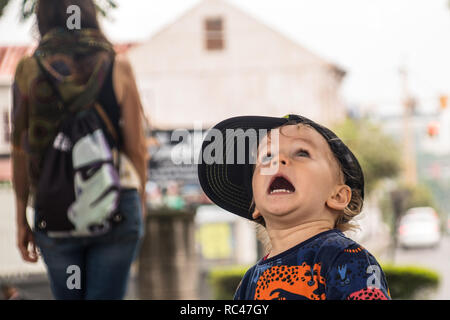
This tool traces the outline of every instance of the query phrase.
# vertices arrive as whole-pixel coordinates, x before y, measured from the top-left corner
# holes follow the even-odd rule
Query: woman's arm
[[[132,68],[126,56],[122,55],[117,55],[113,72],[113,79],[116,96],[121,109],[123,124],[122,128],[123,132],[124,152],[133,164],[136,169],[140,179],[141,185],[140,189],[143,212],[145,215],[145,185],[147,177],[147,152],[145,136],[143,125],[143,110],[137,87]]]
[[[24,65],[27,60],[23,58],[18,65],[16,71],[15,79],[13,85],[13,96],[12,117],[11,121],[12,125],[11,149],[12,169],[12,182],[15,195],[16,213],[17,237],[17,245],[24,260],[30,262],[36,262],[38,258],[37,252],[32,232],[27,220],[26,211],[28,203],[29,191],[30,186],[28,176],[27,155],[23,148],[25,134],[28,127],[28,101],[26,97],[25,79],[26,73],[23,72]]]
[[[16,212],[17,238],[17,245],[24,260],[30,262],[36,262],[38,258],[37,252],[32,232],[27,220],[26,211],[28,203],[29,191],[29,185],[27,169],[27,155],[23,150],[13,147],[12,150],[12,181],[15,194]]]

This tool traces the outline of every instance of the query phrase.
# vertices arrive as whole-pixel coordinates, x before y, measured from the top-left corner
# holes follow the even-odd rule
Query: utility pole
[[[417,183],[416,151],[415,144],[414,129],[412,125],[412,118],[416,102],[414,98],[411,95],[408,88],[408,72],[406,67],[402,66],[399,71],[402,83],[403,114],[402,118],[403,122],[403,153],[404,175],[404,181],[409,185],[416,185]]]
[[[417,174],[415,148],[415,144],[414,129],[412,123],[412,119],[415,106],[415,101],[408,89],[408,73],[406,67],[402,66],[399,70],[399,74],[401,78],[402,94],[402,103],[403,107],[402,122],[403,148],[402,152],[403,164],[403,181],[409,186],[415,186],[417,183]],[[395,254],[397,247],[397,232],[399,221],[406,208],[406,201],[410,195],[406,189],[398,189],[390,192],[391,203],[393,208],[391,237],[390,256],[392,262],[395,262]]]

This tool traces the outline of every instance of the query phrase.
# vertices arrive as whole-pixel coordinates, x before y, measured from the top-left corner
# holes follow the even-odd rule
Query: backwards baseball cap
[[[359,162],[347,146],[329,129],[307,118],[297,115],[288,115],[280,118],[257,116],[244,116],[229,118],[219,123],[209,130],[202,144],[198,168],[198,176],[201,187],[210,200],[222,208],[240,216],[251,220],[254,209],[253,199],[252,180],[256,155],[252,150],[257,149],[261,140],[270,130],[286,125],[304,124],[310,126],[325,138],[341,167],[344,177],[345,184],[352,188],[352,197],[357,193],[364,199],[364,176]],[[249,132],[257,135],[255,141],[251,141]]]

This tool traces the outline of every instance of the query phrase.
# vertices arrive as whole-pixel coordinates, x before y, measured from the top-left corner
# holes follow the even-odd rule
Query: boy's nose
[[[277,156],[279,157],[275,157],[273,161],[273,164],[276,165],[278,161],[282,165],[286,165],[288,164],[288,160],[287,157],[286,157],[281,153]]]

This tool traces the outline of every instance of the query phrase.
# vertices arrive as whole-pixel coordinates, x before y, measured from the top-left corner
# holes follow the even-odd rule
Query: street
[[[423,249],[410,249],[406,250],[400,248],[395,251],[395,263],[399,265],[413,265],[426,267],[434,270],[440,274],[441,278],[441,282],[440,286],[433,296],[429,297],[432,299],[445,300],[450,300],[450,235],[444,235],[439,246],[434,249],[425,248]]]

